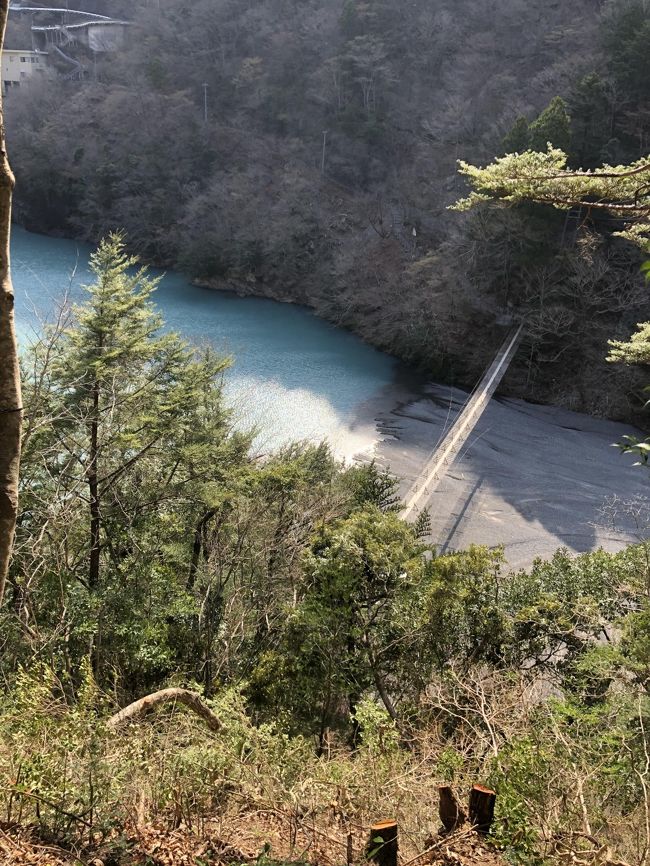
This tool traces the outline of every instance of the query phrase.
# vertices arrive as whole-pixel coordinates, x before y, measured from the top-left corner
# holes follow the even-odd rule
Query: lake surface
[[[258,298],[246,298],[193,286],[183,275],[169,272],[164,275],[154,299],[167,325],[195,345],[209,344],[233,358],[233,365],[226,375],[226,394],[242,426],[256,425],[259,431],[255,444],[260,450],[298,439],[317,441],[327,438],[338,453],[347,457],[371,445],[377,437],[371,403],[394,380],[396,361],[371,348],[354,336],[318,319],[304,308]],[[32,340],[44,321],[48,321],[66,296],[76,303],[84,298],[83,285],[93,281],[87,265],[91,247],[77,242],[34,235],[16,226],[12,228],[12,273],[16,296],[16,318],[19,338],[23,345]]]

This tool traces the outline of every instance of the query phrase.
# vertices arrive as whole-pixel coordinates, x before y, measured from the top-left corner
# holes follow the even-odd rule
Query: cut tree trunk
[[[396,821],[390,820],[374,824],[371,828],[369,841],[366,848],[366,852],[367,858],[377,864],[377,866],[397,866],[398,840],[398,826]]]
[[[486,834],[489,833],[494,817],[494,813],[496,797],[496,793],[489,789],[480,785],[474,785],[471,790],[469,798],[469,819],[471,824],[477,832]]]
[[[20,377],[14,319],[14,295],[10,272],[10,251],[9,247],[12,197],[14,178],[8,161],[5,140],[3,107],[0,95],[0,606],[4,599],[6,580],[13,543],[18,509],[18,479],[20,455],[22,412]],[[10,0],[0,0],[0,49],[3,44]]]
[[[440,800],[439,807],[439,813],[440,819],[446,831],[451,832],[466,822],[466,813],[460,805],[451,787],[447,786],[439,786],[439,796]]]
[[[223,725],[217,715],[211,711],[198,694],[182,688],[168,688],[146,696],[132,703],[109,718],[106,726],[111,730],[115,730],[127,722],[134,721],[151,711],[162,704],[171,702],[183,704],[204,720],[211,730],[217,732],[222,731]]]

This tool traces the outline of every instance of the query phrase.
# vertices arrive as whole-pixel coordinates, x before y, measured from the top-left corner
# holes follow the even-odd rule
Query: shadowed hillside
[[[399,5],[383,0],[264,0],[258,3],[162,0],[133,6],[125,47],[87,62],[80,80],[54,80],[8,101],[9,143],[18,180],[15,219],[34,230],[95,240],[116,227],[125,229],[134,249],[153,262],[184,269],[204,284],[310,304],[321,315],[436,376],[471,386],[499,340],[502,314],[525,314],[530,322],[523,352],[504,385],[508,393],[613,417],[631,418],[640,403],[633,375],[605,365],[606,337],[626,335],[637,320],[644,293],[638,274],[638,253],[609,237],[612,221],[584,222],[579,214],[550,214],[531,207],[461,216],[445,210],[465,189],[455,170],[457,158],[483,163],[508,149],[545,148],[547,140],[567,148],[576,167],[635,159],[648,150],[649,121],[647,48],[648,13],[638,0],[534,4],[510,0],[421,0]]]

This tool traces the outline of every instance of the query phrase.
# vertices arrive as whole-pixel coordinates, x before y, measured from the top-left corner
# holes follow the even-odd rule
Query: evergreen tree
[[[647,48],[650,41],[650,11],[645,0],[630,0],[630,2],[614,4],[605,19],[603,30],[603,43],[608,56],[608,68],[617,81],[625,90],[628,97],[634,100],[647,101],[650,90],[650,53]]]
[[[555,147],[566,151],[570,149],[571,138],[570,125],[570,119],[565,101],[559,96],[554,98],[534,122],[530,124],[530,149],[537,151],[546,151],[549,142]]]
[[[368,505],[337,525],[323,527],[313,543],[305,562],[306,580],[305,599],[301,612],[308,629],[305,645],[314,656],[314,669],[323,671],[332,668],[327,659],[334,662],[335,680],[346,695],[350,712],[354,713],[357,704],[366,689],[373,685],[390,715],[396,719],[396,709],[391,698],[388,680],[396,660],[412,639],[413,621],[406,612],[425,572],[424,546],[418,542],[412,528],[391,513],[383,513],[375,505]],[[328,635],[325,643],[319,638]]]
[[[646,157],[628,165],[605,166],[593,171],[575,171],[567,167],[568,155],[559,148],[545,147],[542,152],[530,152],[505,155],[482,169],[460,160],[459,171],[467,177],[473,190],[469,196],[455,203],[451,209],[462,211],[469,210],[474,206],[495,200],[511,205],[532,202],[549,205],[561,211],[580,208],[597,213],[608,212],[625,223],[624,230],[615,233],[637,244],[644,250],[650,250],[650,159]]]
[[[523,115],[518,117],[511,129],[503,139],[502,144],[502,148],[505,153],[520,153],[528,149],[530,144],[530,128],[527,120]]]
[[[346,481],[351,491],[355,506],[363,506],[369,504],[376,505],[382,512],[399,511],[401,507],[401,500],[398,494],[399,482],[388,470],[382,470],[378,468],[374,458],[370,463],[360,466],[355,466],[348,470],[346,477]]]
[[[573,161],[582,168],[595,168],[607,159],[608,147],[612,137],[612,107],[608,98],[606,83],[598,73],[592,73],[582,78],[570,96],[572,152]]]
[[[198,357],[174,334],[161,332],[162,321],[149,300],[157,284],[126,254],[121,236],[113,235],[101,243],[90,264],[97,281],[87,287],[88,301],[75,309],[72,325],[44,351],[38,351],[37,374],[27,385],[28,414],[22,534],[46,532],[53,544],[46,552],[54,581],[64,575],[64,592],[51,611],[54,620],[70,616],[67,651],[77,641],[76,653],[90,652],[97,672],[110,649],[113,661],[124,673],[139,660],[140,670],[159,673],[172,663],[169,636],[180,612],[193,610],[186,586],[192,531],[201,515],[213,504],[214,484],[223,484],[245,458],[249,438],[231,433],[228,413],[223,406],[219,377],[226,363],[209,353]],[[42,603],[52,603],[55,587],[44,582],[37,589]],[[35,565],[23,558],[20,563],[28,574]]]

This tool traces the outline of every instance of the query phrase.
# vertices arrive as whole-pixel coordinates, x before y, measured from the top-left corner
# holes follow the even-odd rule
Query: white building
[[[28,82],[31,77],[36,74],[41,74],[45,73],[47,56],[44,52],[21,49],[11,49],[7,48],[2,50],[1,59],[1,81],[3,94],[12,89]]]

